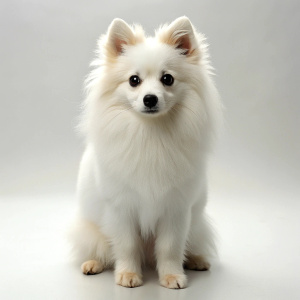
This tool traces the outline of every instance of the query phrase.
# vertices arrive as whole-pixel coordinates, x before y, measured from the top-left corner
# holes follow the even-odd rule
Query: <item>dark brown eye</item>
[[[140,84],[141,80],[140,79],[137,75],[134,75],[130,77],[129,82],[132,87],[135,87]]]
[[[174,79],[172,75],[168,74],[164,74],[161,78],[161,81],[164,85],[169,86],[170,86],[174,83]]]

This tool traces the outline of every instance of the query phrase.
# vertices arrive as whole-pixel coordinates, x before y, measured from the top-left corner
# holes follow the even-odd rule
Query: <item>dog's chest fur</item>
[[[147,193],[159,195],[166,192],[171,188],[179,185],[194,175],[199,166],[198,158],[200,155],[200,142],[199,137],[195,131],[188,122],[179,126],[175,119],[159,120],[155,122],[147,122],[143,123],[138,119],[130,119],[126,116],[123,116],[123,122],[114,122],[114,118],[109,118],[109,116],[105,116],[100,123],[96,145],[98,157],[100,164],[111,177],[122,183],[143,194]],[[110,121],[111,122],[109,126],[104,125]]]

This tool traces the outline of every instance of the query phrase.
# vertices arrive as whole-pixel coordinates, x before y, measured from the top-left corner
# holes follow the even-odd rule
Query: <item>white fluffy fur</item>
[[[95,69],[87,80],[87,95],[80,127],[86,138],[86,148],[81,162],[78,181],[78,193],[79,205],[77,218],[71,234],[71,238],[77,257],[83,264],[82,269],[88,274],[114,265],[117,284],[125,286],[137,286],[142,284],[142,262],[151,255],[155,258],[161,285],[171,288],[182,288],[186,286],[186,278],[183,268],[184,260],[190,266],[189,259],[201,269],[213,247],[211,232],[204,213],[206,202],[206,167],[207,155],[211,147],[220,114],[218,95],[210,76],[210,70],[204,37],[196,32],[187,17],[176,19],[172,24],[163,26],[157,31],[154,38],[146,38],[140,26],[131,27],[118,18],[114,20],[105,36],[99,40],[99,57],[94,63]],[[143,97],[147,94],[155,94],[158,98],[159,112],[151,115],[143,113]],[[163,73],[171,74],[174,78],[174,85],[165,87],[160,80]],[[142,83],[136,87],[129,86],[129,77],[137,74],[141,77]]]

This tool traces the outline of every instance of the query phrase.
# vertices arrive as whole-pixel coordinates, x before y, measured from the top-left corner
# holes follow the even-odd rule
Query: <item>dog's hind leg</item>
[[[101,272],[105,269],[110,267],[113,265],[113,261],[111,252],[111,248],[105,235],[101,231],[99,227],[95,224],[91,222],[84,220],[80,219],[75,222],[70,233],[70,237],[73,247],[73,253],[74,257],[78,262],[82,263],[81,268],[83,273],[87,275],[97,274]]]
[[[207,217],[204,213],[202,208],[198,210],[197,211],[198,205],[192,209],[192,217],[190,230],[186,247],[186,256],[184,264],[184,267],[188,269],[203,271],[208,270],[210,267],[209,258],[216,254],[213,231]]]

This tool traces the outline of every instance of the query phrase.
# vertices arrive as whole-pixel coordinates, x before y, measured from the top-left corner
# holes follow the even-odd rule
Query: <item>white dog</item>
[[[95,70],[90,74],[87,84],[87,95],[80,127],[86,138],[86,148],[81,163],[78,182],[78,193],[79,203],[78,214],[71,236],[76,256],[81,260],[83,273],[90,274],[101,273],[106,268],[114,266],[116,283],[126,287],[136,287],[142,285],[142,265],[145,260],[155,262],[158,270],[160,284],[168,288],[184,288],[188,284],[183,267],[199,270],[207,270],[210,266],[207,258],[211,253],[213,246],[211,231],[205,217],[204,209],[206,204],[206,168],[207,156],[212,144],[221,111],[217,92],[211,78],[211,71],[204,37],[196,32],[188,18],[182,16],[169,25],[164,25],[156,32],[155,37],[146,37],[141,27],[136,25],[131,27],[121,19],[115,19],[110,26],[107,34],[99,40],[99,58],[94,62]]]

